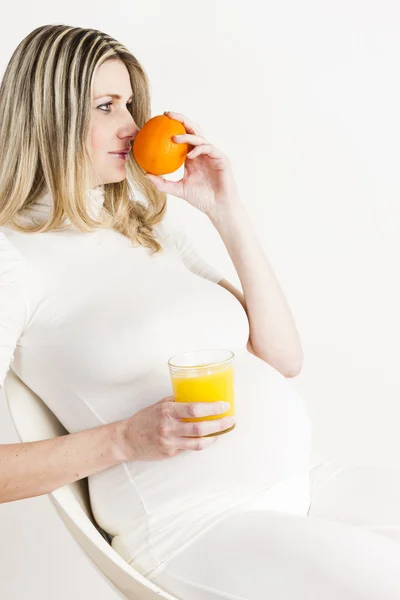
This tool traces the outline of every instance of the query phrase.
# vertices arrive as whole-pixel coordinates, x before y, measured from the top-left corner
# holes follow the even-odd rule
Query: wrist
[[[207,215],[208,216],[213,225],[218,229],[228,228],[240,226],[249,221],[249,215],[244,204],[240,201],[235,201],[234,203],[228,204],[217,205],[215,209]]]
[[[116,464],[120,464],[134,459],[132,448],[132,444],[128,444],[128,421],[124,419],[110,424],[110,437],[112,453]]]

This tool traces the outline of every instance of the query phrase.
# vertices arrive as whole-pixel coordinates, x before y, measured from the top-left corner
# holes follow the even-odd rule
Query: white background
[[[292,382],[304,397],[314,428],[313,463],[329,459],[348,464],[400,465],[399,418],[400,381],[398,376],[400,325],[399,317],[400,211],[399,193],[400,133],[399,105],[400,11],[395,1],[347,0],[283,0],[279,3],[253,0],[144,1],[46,3],[42,0],[30,4],[12,3],[3,11],[0,62],[2,73],[18,42],[39,25],[59,23],[100,29],[123,42],[142,63],[151,81],[153,115],[169,110],[183,113],[200,125],[208,139],[230,156],[242,196],[265,251],[286,294],[302,337],[305,359],[302,373]],[[5,600],[86,598],[109,599],[117,597],[73,541],[44,496],[0,506],[0,593]],[[198,250],[236,285],[241,286],[224,244],[206,217],[180,199],[169,198],[169,212],[186,225]],[[17,442],[2,394],[0,408],[0,443]]]

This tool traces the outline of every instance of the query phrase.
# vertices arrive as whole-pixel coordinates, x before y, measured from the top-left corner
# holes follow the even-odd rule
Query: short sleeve
[[[174,225],[168,225],[168,230],[173,240],[175,246],[183,262],[188,269],[194,273],[204,278],[217,283],[223,279],[223,275],[217,268],[210,264],[202,257],[197,249],[191,241],[185,229]]]
[[[3,232],[0,232],[0,388],[2,387],[7,374],[14,357],[14,352],[16,348],[18,340],[24,329],[27,313],[25,282],[25,261],[18,249],[14,246]]]

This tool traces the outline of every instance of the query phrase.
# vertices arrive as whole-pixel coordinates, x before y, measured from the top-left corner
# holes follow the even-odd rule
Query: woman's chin
[[[105,178],[99,183],[96,185],[103,185],[113,183],[118,183],[122,181],[126,178],[126,173],[122,174],[120,176],[116,175]]]

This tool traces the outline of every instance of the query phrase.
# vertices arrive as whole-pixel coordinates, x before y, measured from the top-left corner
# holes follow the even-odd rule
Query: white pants
[[[150,579],[160,587],[181,600],[268,600],[400,600],[400,467],[363,467],[343,466],[330,462],[314,466],[311,471],[312,497],[308,516],[301,516],[280,511],[256,508],[228,516],[197,537],[180,552],[164,564]]]

